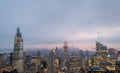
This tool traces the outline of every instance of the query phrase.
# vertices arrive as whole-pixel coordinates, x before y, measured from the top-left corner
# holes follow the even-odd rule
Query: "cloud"
[[[54,44],[63,43],[64,40],[68,40],[69,42],[80,43],[85,43],[88,45],[87,43],[91,43],[94,44],[97,39],[99,31],[101,38],[104,42],[111,43],[120,43],[119,39],[120,25],[120,20],[119,22],[120,16],[120,9],[119,0],[114,1],[110,0],[102,0],[98,1],[94,0],[90,1],[89,0],[85,1],[79,0],[74,1],[72,0],[62,0],[58,1],[54,0],[50,1],[41,1],[37,0],[35,1],[29,0],[25,0],[17,1],[11,0],[7,2],[5,1],[0,1],[0,26],[1,24],[0,31],[1,35],[0,39],[1,39],[0,43],[2,47],[0,48],[6,48],[5,44],[6,45],[11,45],[11,49],[13,46],[12,46],[14,39],[14,37],[16,33],[16,27],[19,26],[21,30],[23,36],[24,42],[26,45],[25,46],[44,44],[46,43],[49,44]],[[78,46],[81,48],[83,48],[83,46]],[[117,46],[118,48],[120,47],[118,46]]]

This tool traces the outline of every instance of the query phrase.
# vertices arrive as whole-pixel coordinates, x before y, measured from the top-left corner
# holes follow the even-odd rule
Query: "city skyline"
[[[109,47],[120,49],[120,39],[119,41],[120,33],[119,35],[120,29],[120,23],[119,18],[120,20],[119,0],[114,1],[110,0],[105,0],[107,1],[102,0],[98,1],[93,0],[91,1],[81,1],[83,0],[73,1],[72,0],[66,1],[63,0],[59,1],[46,1],[48,2],[43,1],[35,0],[37,1],[28,0],[24,1],[24,0],[19,1],[11,0],[9,1],[0,1],[0,25],[1,23],[0,31],[1,35],[0,40],[0,48],[13,48],[14,39],[16,31],[16,28],[19,27],[23,37],[24,41],[24,48],[37,48],[46,47],[46,46],[51,48],[56,47],[62,47],[64,42],[64,41],[68,41],[68,46],[72,46],[77,47],[81,49],[92,49],[95,45],[96,40],[97,42],[98,37],[98,33],[100,34],[100,38],[103,43]]]

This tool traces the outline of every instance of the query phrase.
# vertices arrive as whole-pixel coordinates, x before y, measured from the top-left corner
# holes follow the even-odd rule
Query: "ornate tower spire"
[[[21,35],[19,27],[17,27],[17,32],[16,36],[19,37],[21,37]]]
[[[17,27],[17,33],[20,33],[19,27]]]

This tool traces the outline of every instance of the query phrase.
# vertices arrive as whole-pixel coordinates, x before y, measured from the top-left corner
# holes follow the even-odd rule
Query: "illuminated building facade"
[[[116,59],[116,49],[114,48],[109,48],[108,50],[108,54],[111,60],[112,59]]]
[[[107,56],[108,51],[107,53],[107,47],[101,43],[97,41],[96,44],[96,51],[97,61],[98,63],[96,64],[99,64],[101,60],[106,60]]]
[[[23,73],[24,71],[24,69],[23,66],[24,68],[23,63],[23,41],[22,36],[20,32],[19,28],[17,28],[17,31],[14,42],[14,67],[17,69],[18,73]]]
[[[68,70],[70,70],[70,72],[74,73],[75,72],[79,72],[82,65],[80,61],[81,61],[81,58],[77,56],[71,56],[70,61],[69,63],[68,61]]]
[[[120,73],[120,51],[118,51],[118,54],[115,65],[116,73]]]

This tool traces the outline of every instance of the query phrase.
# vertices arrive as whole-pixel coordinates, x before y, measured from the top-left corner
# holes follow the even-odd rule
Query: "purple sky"
[[[95,47],[95,43],[98,37],[98,32],[100,33],[101,41],[109,47],[111,47],[120,48],[120,0],[18,0],[0,0],[0,48],[13,48],[14,43],[14,39],[16,32],[16,27],[20,27],[24,41],[24,47],[27,48],[37,48],[46,46],[49,47],[61,46],[62,47],[64,41],[67,40],[70,47],[72,43],[76,47],[84,49],[89,49],[93,47]]]

